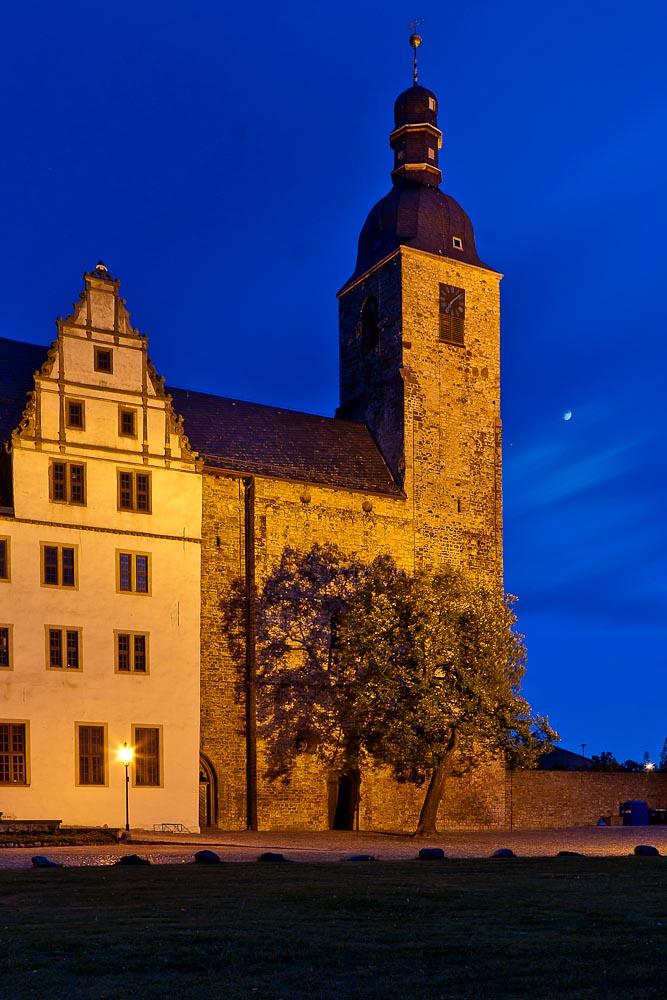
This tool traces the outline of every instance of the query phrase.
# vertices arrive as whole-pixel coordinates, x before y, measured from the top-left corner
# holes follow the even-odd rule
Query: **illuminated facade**
[[[136,749],[132,772],[131,816],[134,826],[174,821],[194,829],[198,822],[199,596],[201,525],[201,474],[148,357],[146,340],[131,328],[116,283],[102,266],[85,276],[85,288],[72,316],[58,323],[58,336],[48,353],[5,341],[2,394],[5,405],[28,363],[37,368],[21,423],[13,428],[3,459],[0,516],[0,807],[6,818],[52,818],[83,825],[119,825],[124,816],[124,770],[116,755],[125,742]]]
[[[421,792],[378,770],[362,774],[358,810],[352,785],[358,777],[324,771],[307,752],[299,757],[291,784],[272,785],[264,777],[262,748],[254,738],[247,682],[251,648],[241,662],[231,658],[220,605],[234,580],[260,585],[287,545],[305,550],[317,542],[333,542],[365,558],[388,552],[407,569],[451,564],[496,583],[502,580],[501,475],[499,401],[499,275],[478,259],[471,222],[457,203],[441,190],[436,96],[416,83],[396,101],[391,191],[371,211],[361,233],[356,268],[340,293],[341,406],[335,418],[319,417],[163,386],[151,368],[144,339],[130,328],[116,283],[101,266],[86,277],[86,292],[46,360],[37,348],[0,340],[0,353],[21,355],[24,374],[40,367],[21,427],[5,415],[4,497],[0,525],[12,565],[0,586],[0,628],[7,630],[10,663],[0,667],[2,734],[26,739],[24,780],[0,784],[4,811],[82,822],[113,822],[121,806],[122,766],[113,764],[113,747],[147,730],[160,742],[159,784],[140,785],[133,769],[132,823],[272,827],[413,829]],[[448,804],[449,825],[496,826],[505,823],[503,778],[491,767],[466,778]],[[64,653],[78,641],[79,666],[49,662],[58,640]],[[14,409],[32,386],[12,386]]]

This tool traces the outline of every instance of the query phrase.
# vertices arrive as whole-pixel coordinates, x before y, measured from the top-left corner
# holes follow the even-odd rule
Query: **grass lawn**
[[[663,858],[572,858],[375,863],[172,865],[137,868],[109,867],[38,870],[0,870],[0,986],[3,998],[49,1000],[185,1000],[191,998],[286,1000],[503,1000],[514,998],[638,1000],[667,997],[667,861]]]

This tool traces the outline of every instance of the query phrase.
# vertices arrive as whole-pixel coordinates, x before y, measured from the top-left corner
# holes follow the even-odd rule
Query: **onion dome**
[[[407,246],[486,268],[477,255],[473,227],[467,214],[455,200],[440,189],[442,175],[438,161],[443,138],[437,122],[438,103],[434,93],[416,82],[415,65],[415,84],[397,97],[394,110],[395,127],[390,135],[390,144],[394,153],[393,186],[390,192],[371,209],[360,234],[356,267],[350,281],[354,280],[401,246]]]

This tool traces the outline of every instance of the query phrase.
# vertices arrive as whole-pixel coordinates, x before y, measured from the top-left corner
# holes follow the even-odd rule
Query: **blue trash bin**
[[[649,812],[647,802],[639,800],[630,800],[620,804],[620,812],[623,822],[623,826],[641,826],[649,824]]]

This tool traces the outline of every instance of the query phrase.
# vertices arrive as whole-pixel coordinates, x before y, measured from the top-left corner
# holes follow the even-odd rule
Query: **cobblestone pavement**
[[[124,854],[137,853],[155,863],[182,864],[192,863],[195,851],[207,847],[217,852],[223,861],[240,862],[255,861],[263,851],[280,852],[293,861],[337,861],[362,853],[386,861],[415,859],[421,846],[442,847],[448,858],[489,858],[498,848],[511,848],[517,856],[554,856],[561,850],[574,851],[591,856],[629,856],[637,844],[650,844],[667,856],[667,826],[642,827],[587,827],[552,830],[523,831],[447,832],[427,840],[401,835],[339,831],[317,832],[264,832],[208,830],[200,834],[175,834],[133,829],[130,841],[109,847],[62,847],[0,848],[0,868],[31,867],[32,855],[43,854],[66,866],[87,866],[112,865]]]

